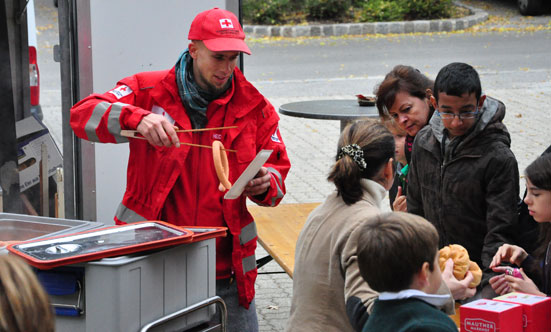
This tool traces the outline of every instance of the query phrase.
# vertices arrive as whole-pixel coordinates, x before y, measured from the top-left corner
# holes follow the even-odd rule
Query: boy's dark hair
[[[328,177],[328,180],[334,183],[339,194],[347,205],[353,204],[362,198],[363,192],[360,182],[362,178],[375,180],[381,169],[390,159],[395,157],[395,144],[393,136],[388,129],[377,120],[363,120],[352,123],[343,130],[338,143],[337,154],[335,158],[336,162],[332,168]],[[352,157],[346,155],[339,159],[339,157],[342,147],[355,144],[361,148],[366,165],[365,169],[361,170]]]
[[[376,104],[379,114],[382,119],[387,119],[389,116],[388,111],[394,103],[397,94],[402,91],[409,93],[409,94],[422,100],[427,97],[427,89],[433,89],[434,85],[433,81],[423,74],[417,69],[413,67],[404,65],[397,65],[387,74],[382,82],[375,88]],[[432,113],[432,106],[430,106],[430,113]],[[429,119],[431,115],[429,114]]]
[[[433,264],[438,248],[438,234],[434,226],[422,217],[402,212],[394,212],[378,215],[361,226],[357,252],[359,269],[362,276],[371,288],[379,292],[397,292],[410,288],[414,275],[419,272],[425,262],[429,262],[429,269],[439,268]]]
[[[540,189],[551,191],[551,153],[546,153],[539,157],[528,166],[525,170],[525,177],[529,179],[532,184]],[[544,258],[546,254],[548,245],[551,240],[551,223],[540,223],[539,228],[540,232],[538,241],[539,245],[534,252],[534,256],[540,258]]]
[[[474,93],[478,102],[482,92],[480,79],[478,73],[473,67],[465,63],[454,62],[447,65],[440,70],[435,81],[433,95],[438,103],[438,99],[439,93],[442,92],[452,96],[460,97],[465,93],[469,94]]]

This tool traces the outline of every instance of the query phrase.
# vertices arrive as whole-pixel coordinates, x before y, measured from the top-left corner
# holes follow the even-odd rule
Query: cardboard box
[[[22,192],[39,183],[41,152],[42,143],[46,145],[48,153],[48,176],[55,175],[57,167],[62,167],[63,162],[61,153],[50,134],[47,128],[34,117],[29,117],[16,122],[16,134],[17,138],[20,191]]]
[[[529,294],[515,292],[494,298],[494,300],[518,304],[522,306],[523,310],[523,332],[551,332],[551,319],[549,315],[551,314],[551,298]]]
[[[460,328],[461,332],[519,332],[523,331],[523,324],[522,320],[523,310],[521,305],[498,301],[484,299],[480,299],[461,306],[460,309]]]

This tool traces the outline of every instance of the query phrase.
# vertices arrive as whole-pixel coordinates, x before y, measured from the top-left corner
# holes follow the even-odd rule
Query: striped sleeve
[[[143,117],[150,112],[133,105],[136,98],[132,89],[128,86],[120,83],[117,87],[103,94],[93,94],[79,102],[71,108],[70,124],[77,136],[81,138],[94,142],[111,143],[121,143],[128,142],[127,138],[120,135],[121,129],[135,129]]]

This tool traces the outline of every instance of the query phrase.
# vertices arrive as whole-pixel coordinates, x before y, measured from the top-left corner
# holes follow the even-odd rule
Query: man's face
[[[459,119],[459,114],[476,112],[482,107],[485,97],[484,95],[477,101],[475,93],[465,93],[459,97],[450,95],[444,92],[439,92],[438,96],[439,98],[438,103],[434,97],[431,97],[431,101],[436,110],[442,115],[444,113],[451,113],[455,115],[453,118],[449,119],[442,117],[443,124],[449,133],[451,138],[464,135],[474,124],[476,121],[477,117]]]
[[[189,44],[189,52],[194,61],[193,64],[193,72],[196,83],[203,89],[217,95],[226,89],[226,85],[232,74],[236,65],[239,52],[235,51],[214,52],[209,50],[202,42],[194,41]]]

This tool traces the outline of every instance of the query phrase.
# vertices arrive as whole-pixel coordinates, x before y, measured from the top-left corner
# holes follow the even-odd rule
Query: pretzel
[[[439,252],[439,264],[441,271],[444,271],[446,262],[450,257],[454,262],[454,267],[453,274],[457,280],[463,280],[469,270],[470,271],[475,279],[469,284],[469,288],[477,287],[480,283],[482,275],[482,271],[478,266],[476,262],[470,261],[468,253],[466,249],[460,245],[456,244],[453,244],[442,248]]]
[[[212,148],[214,165],[216,172],[218,178],[220,182],[218,189],[221,191],[229,190],[232,185],[228,179],[229,175],[229,169],[227,156],[223,145],[221,141],[215,140],[212,144]]]

